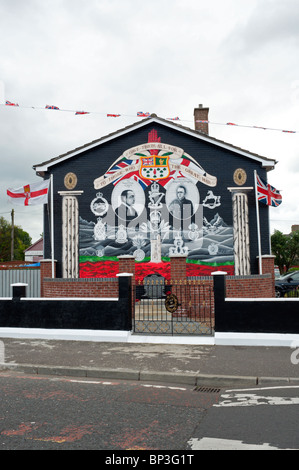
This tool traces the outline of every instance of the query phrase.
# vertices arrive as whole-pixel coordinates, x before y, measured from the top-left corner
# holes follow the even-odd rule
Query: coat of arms
[[[147,157],[141,157],[141,165],[139,171],[140,177],[151,180],[158,180],[163,179],[168,177],[170,173],[169,162],[169,156],[152,155]]]

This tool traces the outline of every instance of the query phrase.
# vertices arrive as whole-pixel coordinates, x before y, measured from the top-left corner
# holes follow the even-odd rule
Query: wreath
[[[178,300],[176,295],[172,293],[168,293],[165,300],[165,307],[168,312],[172,313],[176,311],[178,307]]]

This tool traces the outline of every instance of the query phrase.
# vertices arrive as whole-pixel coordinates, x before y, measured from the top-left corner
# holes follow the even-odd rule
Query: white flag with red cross
[[[43,204],[48,204],[48,195],[49,189],[50,179],[40,182],[26,185],[16,189],[11,188],[7,189],[7,194],[9,197],[9,201],[13,204],[27,206]]]

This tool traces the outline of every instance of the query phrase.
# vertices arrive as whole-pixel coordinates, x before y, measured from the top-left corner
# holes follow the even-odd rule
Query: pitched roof
[[[43,238],[41,238],[38,240],[29,247],[28,248],[24,250],[24,252],[35,251],[43,251]]]
[[[33,168],[38,175],[42,176],[43,172],[48,171],[50,167],[60,163],[65,160],[73,157],[85,151],[107,142],[144,126],[150,123],[158,123],[210,143],[234,152],[246,157],[260,162],[267,171],[272,170],[277,162],[276,160],[265,157],[217,139],[200,131],[189,128],[175,122],[161,118],[154,114],[151,115],[151,116],[142,120],[125,127],[84,145],[67,152],[51,159],[38,164],[33,165]]]

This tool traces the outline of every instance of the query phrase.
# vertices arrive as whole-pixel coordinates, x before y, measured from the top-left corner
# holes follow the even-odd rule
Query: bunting
[[[218,123],[207,120],[197,120],[194,122],[199,123],[205,123],[217,125],[221,125],[234,126],[238,127],[249,128],[265,130],[279,131],[285,133],[298,133],[299,131],[295,131],[279,129],[275,128],[269,128],[260,126],[256,126],[252,125],[252,126],[247,125],[243,125],[231,122],[223,123]]]
[[[17,103],[6,100],[5,103],[0,103],[0,106],[18,107],[26,109],[37,109],[35,110],[44,109],[61,111],[73,113],[76,115],[97,114],[103,115],[110,118],[111,117],[117,118],[122,116],[123,117],[134,117],[134,115],[115,113],[106,113],[95,111],[96,112],[84,111],[79,111],[66,109],[62,109],[55,105],[46,105],[43,109],[42,107],[28,106],[21,106]],[[299,130],[290,130],[278,128],[265,127],[261,126],[251,125],[244,125],[232,122],[224,122],[224,123],[207,120],[196,120],[195,123],[202,123],[214,125],[221,125],[235,127],[239,127],[272,131],[276,131],[289,134],[298,134]],[[152,113],[148,112],[139,111],[136,113],[137,117],[146,118],[150,117]],[[166,120],[186,122],[194,122],[184,119],[182,119],[177,116],[165,118]]]
[[[46,105],[45,108],[47,109],[51,109],[58,110],[60,109],[56,106],[52,105]]]
[[[146,113],[142,112],[137,112],[137,116],[140,117],[149,117],[150,115],[150,113],[148,112],[144,112]]]
[[[15,103],[9,102],[11,101],[6,101],[5,105],[8,106],[14,106],[19,107],[19,105]]]

